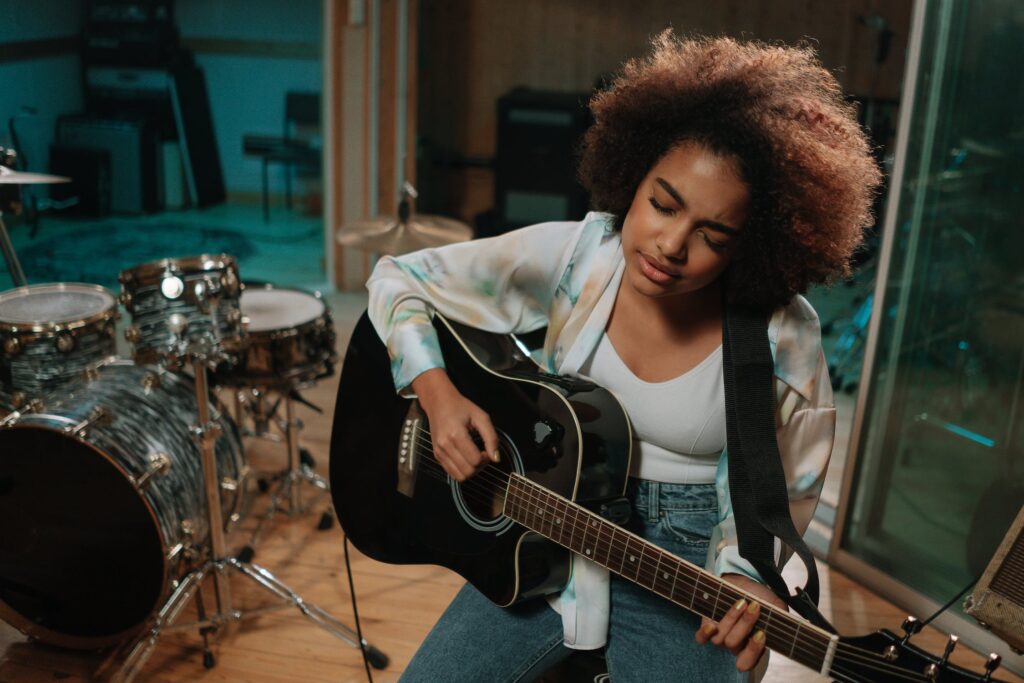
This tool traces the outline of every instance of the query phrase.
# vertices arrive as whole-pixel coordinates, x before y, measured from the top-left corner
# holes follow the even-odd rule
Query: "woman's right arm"
[[[433,310],[464,324],[497,333],[527,332],[544,326],[554,293],[584,223],[544,223],[514,231],[501,236],[419,251],[399,257],[385,257],[380,260],[367,284],[369,292],[369,317],[390,355],[395,388],[405,397],[418,397],[431,425],[435,454],[448,473],[461,482],[497,455],[498,439],[488,417],[481,409],[460,394],[447,375],[431,316]],[[473,440],[474,433],[483,444],[483,453]]]

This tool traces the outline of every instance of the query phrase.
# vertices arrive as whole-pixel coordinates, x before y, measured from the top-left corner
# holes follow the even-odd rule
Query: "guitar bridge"
[[[414,494],[417,466],[421,441],[419,434],[425,431],[425,417],[417,401],[413,401],[406,416],[401,435],[401,439],[397,457],[397,490],[407,497],[412,498]]]

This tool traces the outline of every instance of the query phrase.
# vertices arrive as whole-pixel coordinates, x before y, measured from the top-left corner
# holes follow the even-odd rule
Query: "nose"
[[[688,222],[674,225],[663,230],[656,239],[655,243],[658,248],[665,257],[672,260],[685,261],[687,254],[687,242],[693,228],[692,224]]]

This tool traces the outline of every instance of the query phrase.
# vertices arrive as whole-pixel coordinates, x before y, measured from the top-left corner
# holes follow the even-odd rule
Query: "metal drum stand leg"
[[[251,534],[249,543],[238,556],[244,560],[250,560],[267,524],[283,509],[292,518],[309,510],[303,503],[301,488],[305,485],[313,487],[320,493],[329,492],[329,482],[314,471],[310,456],[299,446],[299,438],[303,423],[295,414],[295,402],[292,396],[294,389],[288,388],[275,390],[281,397],[268,408],[267,392],[263,389],[250,387],[235,392],[236,410],[240,416],[247,411],[254,422],[252,435],[280,443],[281,439],[266,428],[270,424],[277,424],[282,434],[287,449],[288,467],[272,476],[277,485],[273,490],[267,511]],[[333,509],[329,508],[322,515],[318,525],[321,530],[329,529],[333,522]],[[249,398],[248,410],[243,409],[239,397],[243,390]],[[283,400],[285,415],[284,420],[276,419],[278,408]]]
[[[161,635],[167,632],[199,628],[206,646],[209,635],[228,623],[255,617],[291,606],[316,625],[355,648],[364,650],[374,668],[383,669],[389,661],[387,656],[364,639],[360,642],[355,631],[319,607],[306,601],[263,567],[228,555],[224,535],[224,526],[220,506],[220,481],[216,463],[215,445],[220,429],[211,419],[207,375],[208,354],[189,353],[195,376],[195,387],[198,406],[198,424],[191,429],[201,446],[204,486],[209,524],[209,554],[205,562],[182,579],[168,600],[157,613],[152,625],[124,649],[128,654],[113,680],[119,683],[128,683],[134,679],[151,655]],[[230,573],[239,574],[284,602],[244,611],[233,608],[229,583]],[[217,610],[210,616],[203,615],[201,601],[199,619],[194,623],[171,626],[191,596],[200,599],[202,582],[213,576]],[[204,665],[210,668],[215,664],[211,649],[204,647]]]

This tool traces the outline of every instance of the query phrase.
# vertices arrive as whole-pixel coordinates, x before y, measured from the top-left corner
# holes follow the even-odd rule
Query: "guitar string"
[[[925,675],[906,670],[884,661],[879,661],[879,655],[867,650],[844,644],[839,642],[837,646],[836,656],[833,661],[836,662],[843,661],[852,663],[858,661],[863,664],[863,668],[886,673],[895,678],[922,681],[928,680]],[[802,652],[818,655],[814,650],[803,647]],[[534,496],[533,500],[540,502],[544,500]],[[535,485],[529,486],[528,490],[536,489]],[[823,643],[826,653],[828,645]],[[840,647],[844,651],[840,657]],[[825,653],[821,652],[822,662]],[[833,669],[838,665],[834,664]]]
[[[714,607],[710,606],[710,600],[702,600],[710,607],[710,611],[715,615],[719,610],[723,613],[716,620],[724,616],[741,595],[723,582]],[[487,480],[502,489],[507,489],[508,485],[507,474],[491,472],[488,465],[473,477],[462,484],[462,488],[465,493],[468,484],[475,482],[483,483],[480,479]],[[690,604],[696,603],[696,596],[700,583],[700,574],[695,582],[686,572],[681,573],[676,569],[676,579],[675,586],[691,589],[694,593],[695,599]],[[640,582],[649,581],[654,586],[657,581],[656,570],[652,575],[653,567],[648,567],[649,562],[645,562],[642,556],[635,579]],[[790,624],[783,622],[767,628],[767,632],[787,636],[791,639],[799,630],[800,626],[794,627]],[[603,529],[599,529],[599,534],[602,538],[595,539],[599,544],[602,539],[606,542],[609,551],[614,550],[626,551],[627,546],[614,541],[614,534],[607,536],[603,533]],[[825,653],[827,649],[827,643],[817,645],[821,651],[812,651],[803,641],[796,641],[793,645],[800,644],[801,651],[823,659]],[[493,500],[495,493],[504,493],[504,491],[494,492],[474,491],[474,499],[482,503],[487,504]],[[424,461],[439,470],[430,474],[436,474],[439,479],[446,479],[448,475],[436,460],[429,460]],[[724,605],[721,601],[722,588],[729,593],[729,598]],[[579,527],[573,524],[574,529],[589,529],[586,525]],[[424,439],[418,439],[422,445],[431,445]],[[658,550],[660,554],[676,559],[664,551]],[[720,583],[721,581],[712,577],[708,577]],[[654,593],[659,594],[655,588]]]
[[[836,661],[849,661],[858,660],[864,663],[876,671],[886,671],[896,677],[911,680],[928,680],[923,675],[908,671],[886,662],[878,662],[879,655],[869,650],[846,644],[840,642],[837,648]],[[465,490],[470,482],[485,483],[480,478],[485,478],[489,483],[494,484],[501,488],[508,488],[509,477],[503,472],[495,472],[490,470],[490,465],[486,465],[485,468],[476,473],[472,478],[462,483],[461,488]],[[473,486],[474,500],[486,504],[493,502],[495,493],[501,493],[501,491],[476,491],[477,487]],[[795,633],[800,630],[800,625],[795,629],[784,621],[774,626],[775,633],[793,638]],[[425,460],[429,464],[438,468],[439,472],[431,472],[431,474],[438,474],[440,479],[444,480],[449,476],[437,460]],[[626,551],[629,545],[623,543],[620,548],[615,541],[614,531],[609,538],[608,548],[609,552],[614,549]],[[817,645],[825,649],[820,653],[801,644],[801,652],[823,657],[828,645],[824,643]],[[686,585],[696,590],[700,584],[700,576],[698,572],[696,582],[691,581],[689,576],[682,574]],[[432,450],[432,444],[428,439],[418,436],[417,440],[420,445],[428,446]],[[641,560],[636,577],[640,581],[640,571],[645,568],[644,558],[641,552]],[[582,527],[576,526],[579,520],[578,513],[576,522],[572,523],[575,529],[583,529],[585,534],[590,527],[583,525]],[[600,543],[603,529],[598,527],[597,537],[594,544]],[[651,588],[658,594],[655,588],[657,577],[655,569]],[[672,555],[653,546],[655,550],[661,554],[676,559]],[[745,597],[739,593],[733,593],[730,597],[730,602],[734,598]],[[429,431],[418,426],[420,432],[429,436]],[[723,612],[723,617],[733,603],[729,602]],[[736,590],[723,583],[723,587],[728,591]],[[765,624],[766,633],[773,628]],[[790,633],[783,633],[783,624]],[[544,502],[541,498],[533,497],[538,502]],[[680,577],[679,571],[676,570],[676,579]],[[788,614],[780,613],[787,618],[792,618]],[[644,579],[652,579],[649,574]],[[720,603],[720,598],[716,601],[716,605]],[[713,614],[718,610],[712,609]],[[769,610],[773,608],[765,605]],[[683,569],[688,569],[684,564]]]
[[[838,668],[839,662],[862,662],[866,667],[879,671],[886,671],[895,677],[910,680],[928,680],[922,676],[887,663],[878,661],[878,655],[874,652],[839,642],[837,651],[834,668]],[[488,470],[489,464],[475,476],[462,484],[463,491],[467,493],[471,491],[475,494],[474,498],[485,504],[493,503],[494,495],[500,491],[477,491],[475,486],[468,490],[467,484],[477,481],[482,484],[481,478],[490,479],[490,483],[494,483],[500,486],[507,486],[508,482],[502,480],[503,473],[496,473]],[[824,659],[824,655],[827,650],[827,643],[819,644],[823,650],[819,652],[800,643],[801,654],[807,654]],[[448,476],[439,463],[435,460],[425,460],[431,465],[437,469],[429,472],[441,480],[445,480]],[[782,634],[782,624],[778,624],[774,629],[776,633],[793,638],[793,633]],[[645,569],[643,556],[635,579],[640,580],[640,570]],[[695,585],[689,581],[689,577],[683,575],[685,582],[691,586]],[[418,440],[425,445],[430,445],[424,438]],[[790,653],[791,658],[795,653],[795,648]],[[613,548],[613,544],[609,546],[609,551]],[[766,628],[766,632],[771,631],[771,628]],[[621,548],[628,548],[624,544]],[[665,555],[664,551],[659,551],[657,551]],[[696,585],[699,586],[699,577]],[[788,613],[784,615],[785,617],[789,617]],[[740,595],[734,593],[734,597]],[[584,525],[584,529],[589,528]],[[783,622],[786,626],[790,625]]]

